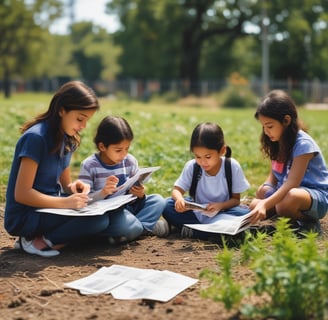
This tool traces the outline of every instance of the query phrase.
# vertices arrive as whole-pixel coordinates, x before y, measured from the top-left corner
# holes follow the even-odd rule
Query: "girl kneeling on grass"
[[[263,153],[271,160],[271,170],[265,182],[257,189],[256,197],[249,206],[254,217],[252,221],[262,220],[275,214],[279,216],[291,218],[293,226],[305,231],[321,232],[320,221],[325,215],[328,209],[328,171],[321,150],[311,136],[301,129],[295,103],[284,91],[274,90],[264,97],[256,111],[255,117],[262,125],[261,145]]]
[[[197,125],[192,133],[190,145],[190,150],[194,155],[195,159],[188,161],[185,166],[180,176],[175,183],[171,198],[168,198],[163,214],[169,225],[173,226],[181,232],[181,236],[208,240],[213,234],[206,232],[192,230],[184,226],[184,224],[214,223],[222,211],[235,215],[243,215],[249,212],[248,208],[240,207],[240,194],[249,188],[249,183],[245,177],[240,165],[235,159],[230,158],[231,152],[230,148],[225,145],[223,130],[216,124],[208,122]],[[187,190],[191,193],[195,163],[199,165],[199,174],[197,186],[192,195],[196,203],[206,204],[206,211],[188,210],[186,206],[185,200],[192,200],[184,195]],[[225,162],[231,160],[231,169],[232,191],[230,197],[225,168]]]
[[[48,257],[60,254],[58,250],[68,243],[100,232],[108,226],[109,222],[108,216],[74,217],[38,212],[37,208],[82,208],[87,205],[90,186],[80,181],[72,182],[69,165],[72,154],[80,144],[79,132],[86,127],[88,121],[99,108],[98,101],[93,91],[82,83],[77,81],[73,81],[65,84],[56,92],[47,111],[39,115],[35,119],[24,124],[21,130],[23,134],[17,142],[6,194],[5,221],[5,227],[9,234],[19,237],[19,241],[15,245],[28,253]]]

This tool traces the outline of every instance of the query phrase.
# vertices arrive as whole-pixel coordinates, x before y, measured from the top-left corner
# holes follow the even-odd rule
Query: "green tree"
[[[261,76],[261,55],[259,43],[255,37],[250,35],[234,40],[232,40],[229,36],[215,37],[206,41],[203,46],[202,51],[202,56],[200,68],[200,78],[207,79],[228,78],[233,72],[237,72],[247,78],[254,76]]]
[[[47,79],[56,78],[76,78],[80,76],[80,72],[78,67],[76,63],[72,60],[73,50],[73,46],[70,35],[56,35],[45,32],[44,39],[42,43],[37,43],[36,46],[39,47],[35,50],[41,51],[42,55],[37,57],[32,61],[31,66],[33,68],[33,72],[29,71],[26,72],[26,77],[32,74],[36,78],[43,78]]]
[[[324,66],[328,64],[327,55],[327,40],[328,18],[327,12],[328,8],[328,2],[324,0],[319,1],[317,0],[289,1],[287,7],[285,1],[280,0],[276,1],[267,1],[268,15],[270,21],[269,28],[269,34],[271,45],[271,68],[273,77],[279,79],[291,79],[295,81],[312,78],[318,75],[322,80],[327,79],[328,75],[327,70]]]
[[[201,55],[204,44],[215,37],[226,37],[237,38],[245,33],[243,24],[256,10],[257,6],[252,0],[235,1],[194,0],[174,1],[169,0],[161,1],[151,1],[135,0],[131,1],[119,0],[113,0],[107,5],[108,9],[117,13],[123,29],[117,32],[115,39],[124,49],[121,59],[123,75],[142,78],[147,78],[156,76],[161,78],[174,77],[194,83],[198,81],[201,62]]]
[[[238,71],[241,67],[248,77],[261,75],[261,26],[263,22],[263,7],[267,10],[268,35],[270,46],[270,76],[279,79],[290,79],[301,80],[319,75],[322,80],[327,79],[328,75],[327,47],[328,5],[327,0],[292,0],[287,3],[282,0],[273,1],[239,0],[224,1],[212,0],[182,0],[178,1],[166,0],[159,1],[151,0],[112,0],[107,5],[108,12],[117,14],[122,27],[116,33],[114,39],[124,50],[120,60],[122,67],[121,77],[150,78],[174,78],[195,82],[201,77],[222,77],[233,71]]]
[[[112,80],[120,70],[117,59],[121,52],[120,48],[112,43],[111,37],[104,28],[97,26],[90,22],[82,22],[71,25],[71,33],[70,38],[73,45],[73,60],[77,66],[81,76],[91,82],[101,79],[106,80]]]
[[[182,53],[181,74],[182,78],[187,78],[192,82],[197,81],[199,77],[199,69],[201,58],[201,51],[205,41],[215,38],[228,36],[232,39],[236,39],[245,33],[243,28],[243,24],[249,17],[249,12],[253,12],[251,1],[228,1],[222,2],[205,0],[201,1],[187,0],[183,4],[184,13],[182,22],[185,26],[182,31]]]
[[[28,2],[21,0],[0,0],[0,32],[1,36],[0,49],[0,71],[2,75],[4,91],[5,97],[10,97],[10,85],[12,77],[16,74],[23,74],[29,64],[31,56],[37,56],[42,53],[35,50],[38,46],[35,44],[43,42],[44,31],[49,27],[51,22],[61,14],[61,5],[59,1],[53,0],[37,0]]]
[[[158,46],[162,47],[164,39],[160,37],[161,32],[159,26],[159,22],[157,14],[155,11],[154,1],[114,1],[109,3],[111,12],[113,9],[118,15],[123,26],[123,30],[117,32],[115,36],[115,41],[121,46],[125,48],[119,60],[122,67],[122,74],[126,77],[135,77],[145,79],[160,76],[160,62],[164,57],[159,56],[160,50]],[[156,6],[161,6],[161,1]]]

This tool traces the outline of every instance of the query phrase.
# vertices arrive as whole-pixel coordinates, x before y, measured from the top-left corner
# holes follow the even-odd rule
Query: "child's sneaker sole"
[[[184,238],[193,238],[193,231],[192,229],[185,226],[183,226],[181,230],[181,237]]]
[[[168,222],[164,219],[159,219],[155,225],[152,231],[152,234],[156,235],[158,237],[164,237],[168,236],[170,232],[170,228]]]

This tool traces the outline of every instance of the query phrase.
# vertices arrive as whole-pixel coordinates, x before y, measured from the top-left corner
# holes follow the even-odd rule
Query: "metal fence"
[[[222,80],[203,80],[193,84],[183,81],[172,80],[170,81],[163,81],[151,80],[147,81],[133,80],[123,80],[125,81],[103,82],[95,82],[95,87],[99,93],[110,94],[114,95],[120,92],[126,93],[129,97],[137,99],[146,99],[155,94],[163,94],[169,92],[175,92],[182,97],[192,93],[196,93],[201,96],[207,96],[219,92],[228,85],[226,81]],[[309,103],[328,103],[328,82],[321,82],[317,80],[315,81],[306,81],[295,83],[288,81],[273,81],[268,84],[268,90],[279,89],[285,90],[290,93],[297,91],[303,95],[305,101]],[[253,80],[247,85],[256,95],[261,96],[265,93],[262,82],[258,80]]]
[[[94,88],[99,96],[113,96],[122,94],[134,99],[148,100],[151,96],[170,93],[174,93],[178,96],[186,96],[190,94],[196,94],[203,97],[219,92],[229,84],[224,80],[202,80],[195,83],[189,83],[188,81],[174,80],[161,81],[157,80],[142,80],[131,79],[127,80],[117,80],[108,82],[102,81],[91,82],[85,81],[89,86]],[[283,89],[290,93],[297,91],[302,94],[306,102],[311,103],[321,103],[328,104],[328,82],[320,82],[319,80],[296,82],[288,81],[272,81],[265,87],[269,90],[276,89]],[[12,82],[12,92],[35,91],[53,92],[63,83],[70,79],[44,79],[21,82]],[[263,82],[255,79],[246,84],[257,96],[262,96],[265,92]],[[0,83],[0,89],[2,89],[1,82]]]

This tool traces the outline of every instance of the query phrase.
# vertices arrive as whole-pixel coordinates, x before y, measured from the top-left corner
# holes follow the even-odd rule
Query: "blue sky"
[[[111,15],[105,14],[105,4],[110,1],[106,0],[76,0],[75,9],[75,21],[91,21],[105,28],[110,32],[116,31],[118,25],[116,17]],[[68,26],[70,23],[69,16],[67,16],[58,20],[49,30],[53,33],[65,34],[68,30]]]

